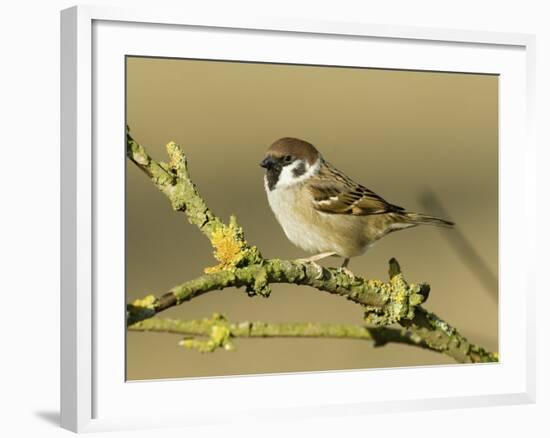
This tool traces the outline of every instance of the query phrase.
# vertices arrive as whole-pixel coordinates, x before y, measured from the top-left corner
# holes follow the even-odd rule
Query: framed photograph
[[[535,244],[534,193],[534,147],[531,131],[534,85],[534,36],[526,35],[286,19],[202,16],[187,12],[143,11],[77,6],[61,12],[62,134],[62,388],[61,425],[75,432],[233,422],[249,418],[266,419],[524,403],[534,402],[534,340],[533,277],[528,258]]]

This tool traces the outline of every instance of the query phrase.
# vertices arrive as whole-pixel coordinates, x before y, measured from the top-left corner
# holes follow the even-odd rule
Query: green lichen
[[[194,349],[202,353],[209,353],[214,351],[219,348],[223,348],[224,350],[231,351],[235,349],[234,345],[231,340],[231,332],[228,321],[223,315],[216,313],[209,319],[203,319],[200,324],[208,327],[208,339],[185,338],[178,343],[185,348]]]
[[[167,152],[170,159],[170,163],[168,165],[170,169],[176,173],[187,170],[187,164],[186,157],[182,149],[179,145],[172,141],[167,144],[166,147]]]
[[[144,166],[148,166],[150,164],[150,160],[149,156],[145,153],[144,149],[134,141],[131,141],[130,146],[132,157],[134,161],[140,165]]]
[[[402,320],[410,320],[414,318],[415,312],[415,308],[426,300],[429,289],[428,285],[422,284],[418,285],[412,284],[408,284],[405,280],[396,259],[390,260],[390,282],[386,283],[380,282],[368,283],[370,287],[375,288],[377,292],[384,301],[383,305],[377,306],[367,305],[364,317],[366,323],[377,326],[389,325],[400,322]]]
[[[264,297],[268,297],[270,295],[271,291],[267,274],[266,270],[261,268],[255,276],[253,286],[253,287],[246,290],[251,296],[256,294]]]

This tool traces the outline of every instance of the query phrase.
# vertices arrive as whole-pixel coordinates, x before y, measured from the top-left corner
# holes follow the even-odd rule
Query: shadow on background
[[[442,233],[458,256],[462,262],[480,282],[495,302],[498,302],[498,276],[492,271],[471,242],[462,231],[459,225],[455,224],[454,232],[448,232]],[[448,213],[443,204],[438,198],[435,193],[430,190],[427,190],[420,196],[419,201],[424,208],[436,216],[451,220],[454,220]]]

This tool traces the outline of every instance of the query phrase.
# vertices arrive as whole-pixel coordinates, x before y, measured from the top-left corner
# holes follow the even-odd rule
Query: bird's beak
[[[262,160],[259,165],[264,168],[269,169],[273,167],[276,163],[276,160],[269,156]]]

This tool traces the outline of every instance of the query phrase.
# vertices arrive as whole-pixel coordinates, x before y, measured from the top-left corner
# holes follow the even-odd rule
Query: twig
[[[132,331],[160,332],[184,335],[184,339],[179,344],[185,347],[198,349],[203,352],[209,352],[218,348],[233,349],[232,338],[291,338],[295,337],[306,338],[332,338],[339,339],[344,338],[370,341],[377,347],[392,343],[396,343],[420,347],[432,350],[429,346],[418,337],[403,329],[399,329],[383,327],[367,327],[359,325],[345,324],[313,323],[294,322],[286,323],[271,323],[259,321],[250,322],[246,321],[235,323],[230,322],[222,315],[216,313],[210,318],[189,321],[161,318],[152,318],[138,322],[127,328]],[[202,337],[207,339],[195,339],[195,337]]]

